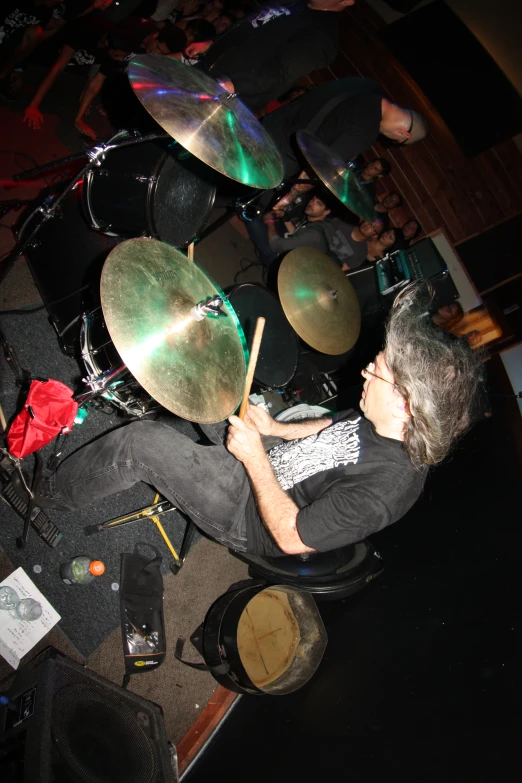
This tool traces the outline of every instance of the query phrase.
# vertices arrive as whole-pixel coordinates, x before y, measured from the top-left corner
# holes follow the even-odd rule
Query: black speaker
[[[67,658],[52,648],[48,648],[18,673],[8,694],[10,706],[4,707],[0,715],[0,778],[3,783],[174,783],[177,779],[175,772],[175,751],[169,744],[166,735],[162,710],[159,706],[123,689]]]

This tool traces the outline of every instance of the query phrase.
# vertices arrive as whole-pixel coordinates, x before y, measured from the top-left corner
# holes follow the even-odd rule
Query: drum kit
[[[298,336],[317,351],[332,355],[343,354],[357,342],[360,326],[359,306],[353,287],[338,267],[326,255],[310,249],[293,250],[281,263],[278,281],[280,303],[263,287],[251,285],[237,286],[227,297],[181,248],[191,244],[206,222],[214,202],[215,188],[211,170],[261,192],[278,187],[283,179],[282,161],[273,142],[251,111],[210,77],[164,56],[137,56],[128,66],[129,81],[139,100],[165,132],[140,136],[124,130],[90,150],[19,175],[20,179],[86,156],[88,160],[76,176],[59,189],[46,192],[18,227],[18,247],[4,263],[0,280],[18,256],[24,252],[60,338],[69,338],[69,353],[79,353],[87,372],[84,389],[75,396],[80,405],[100,397],[128,414],[142,416],[160,405],[181,417],[203,423],[220,421],[235,412],[244,393],[248,350],[257,316],[266,316],[267,326],[255,374],[260,387],[281,390],[291,379],[297,367]],[[354,173],[339,162],[329,148],[307,133],[298,143],[314,172],[342,202],[366,219],[370,206],[367,196],[356,186]],[[56,265],[56,239],[69,215],[74,224],[64,256],[64,276]],[[99,282],[101,305],[85,313],[81,290],[91,278]],[[53,306],[62,294],[70,310],[57,318]],[[79,258],[79,268],[74,269],[76,245],[93,249]],[[80,339],[68,337],[80,321]],[[63,276],[68,282],[60,289]]]

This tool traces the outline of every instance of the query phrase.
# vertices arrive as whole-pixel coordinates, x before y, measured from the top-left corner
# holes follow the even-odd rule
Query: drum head
[[[261,346],[255,372],[255,380],[261,386],[271,388],[282,388],[292,379],[297,367],[298,355],[298,342],[296,334],[288,322],[281,306],[274,295],[260,285],[252,284],[242,284],[233,289],[228,296],[242,327],[250,350],[257,318],[263,316],[266,320]]]

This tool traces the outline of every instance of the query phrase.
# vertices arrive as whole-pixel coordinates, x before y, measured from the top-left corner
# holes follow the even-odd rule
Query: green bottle
[[[100,576],[105,572],[105,566],[103,562],[99,560],[93,560],[87,556],[78,556],[60,565],[59,572],[63,582],[68,585],[77,584],[84,585],[94,581],[95,577]]]

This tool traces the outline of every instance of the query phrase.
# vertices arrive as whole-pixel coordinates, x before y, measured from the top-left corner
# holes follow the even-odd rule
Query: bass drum
[[[214,203],[216,189],[213,179],[213,170],[193,156],[174,141],[149,141],[111,149],[101,165],[88,172],[85,179],[83,205],[87,219],[92,228],[107,234],[128,238],[132,237],[149,236],[177,247],[186,246],[196,238],[206,224]]]
[[[262,390],[280,389],[288,384],[296,371],[298,359],[298,341],[295,333],[288,321],[281,306],[275,296],[260,285],[247,283],[236,286],[227,294],[228,298],[236,313],[246,338],[250,351],[257,318],[261,316],[267,318],[254,375],[255,385]]]

